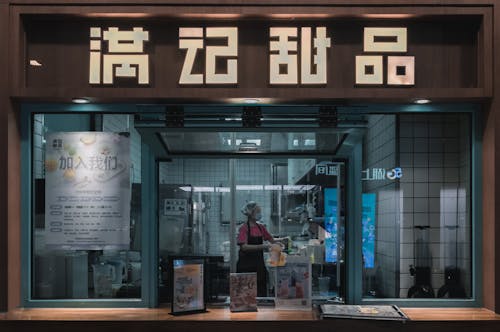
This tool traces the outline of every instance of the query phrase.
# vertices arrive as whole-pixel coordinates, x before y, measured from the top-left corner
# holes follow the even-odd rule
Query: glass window
[[[471,119],[469,114],[401,114],[397,115],[370,115],[363,143],[362,205],[363,213],[363,294],[365,298],[449,298],[464,299],[472,297],[471,251]]]
[[[179,255],[205,256],[208,267],[207,302],[224,302],[229,294],[229,272],[245,272],[239,253],[243,243],[255,244],[244,230],[248,218],[241,211],[248,202],[257,202],[262,217],[258,221],[257,231],[250,229],[252,238],[261,236],[264,244],[275,240],[282,243],[282,252],[287,255],[301,256],[312,264],[311,289],[300,291],[295,290],[296,284],[287,286],[287,297],[310,296],[317,299],[324,299],[344,296],[344,265],[345,173],[344,164],[315,158],[209,159],[183,158],[159,163],[159,209],[160,302],[169,302],[169,257]],[[272,260],[272,251],[264,250],[258,258],[262,270],[254,271],[261,274],[258,297],[274,297],[276,292],[276,268]],[[232,219],[233,208],[236,214]]]
[[[140,137],[134,128],[132,116],[120,114],[93,115],[87,114],[35,114],[33,118],[32,145],[33,198],[32,223],[32,274],[31,299],[141,298],[141,215],[140,211],[141,161]]]

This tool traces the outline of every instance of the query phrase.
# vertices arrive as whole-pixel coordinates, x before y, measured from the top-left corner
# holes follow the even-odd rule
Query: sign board
[[[181,20],[165,17],[152,20],[117,17],[98,20],[61,15],[58,19],[48,17],[41,20],[26,17],[26,75],[21,78],[27,89],[56,89],[66,87],[59,94],[72,92],[73,97],[79,93],[96,98],[121,98],[125,88],[128,97],[173,99],[217,99],[223,102],[242,103],[246,100],[257,99],[262,103],[294,99],[309,100],[372,98],[372,88],[398,90],[397,98],[406,95],[413,96],[421,89],[471,89],[483,87],[476,55],[484,51],[482,46],[473,42],[478,34],[479,18],[466,15],[443,17],[404,19],[368,19],[357,17],[283,20],[262,18]],[[463,59],[470,59],[467,66],[463,66]]]
[[[280,310],[311,310],[311,263],[309,257],[305,256],[288,256],[287,261],[285,266],[276,267],[275,296],[275,301],[276,309]]]
[[[45,152],[45,220],[46,244],[48,248],[75,250],[129,249],[130,240],[130,202],[131,196],[130,173],[130,142],[128,134],[97,132],[59,132],[48,134]]]
[[[329,52],[335,46],[326,26],[316,26],[284,27],[271,25],[268,30],[268,84],[273,85],[297,85],[322,86],[328,83]],[[238,85],[239,54],[238,49],[238,26],[208,27],[178,27],[178,50],[185,55],[178,80],[178,85]],[[144,27],[135,27],[128,29],[120,29],[116,27],[90,27],[89,83],[96,85],[102,84],[112,85],[117,77],[136,78],[138,86],[150,84],[150,58],[143,45],[147,42],[154,43],[154,39]],[[387,74],[384,76],[384,54],[374,55],[374,52],[402,54],[407,51],[407,29],[403,27],[376,28],[364,27],[364,51],[371,55],[356,55],[355,81],[357,85],[414,85],[415,60],[413,56],[387,56]],[[201,72],[195,72],[195,64],[200,57],[205,57]],[[217,70],[217,62],[223,62],[224,71]],[[220,40],[226,41],[221,45]]]
[[[171,261],[172,279],[172,295],[171,314],[176,315],[202,312],[206,311],[206,306],[204,300],[204,260],[201,258],[193,258],[187,257],[183,258],[179,257],[174,257]]]

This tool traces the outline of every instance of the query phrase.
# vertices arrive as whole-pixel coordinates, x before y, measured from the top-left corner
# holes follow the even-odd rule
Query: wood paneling
[[[8,233],[8,306],[9,310],[21,306],[21,266],[22,262],[21,257],[21,178],[21,138],[19,128],[20,123],[19,118],[19,110],[13,108],[10,102],[6,110],[8,113],[7,123],[8,129],[8,164],[7,193],[6,191],[8,210],[7,208]]]
[[[493,6],[497,0],[353,0],[349,1],[343,0],[189,0],[189,4],[198,5],[231,6],[246,6],[257,5],[261,6],[284,5],[288,6],[293,5],[310,6],[314,5],[329,6],[451,6],[461,5],[486,6]],[[79,0],[70,2],[74,5],[97,4],[105,5],[114,4],[131,4],[136,5],[138,1],[130,0]],[[67,4],[69,0],[10,0],[9,2],[15,4]],[[143,0],[141,4],[172,5],[186,5],[186,1],[180,0]]]
[[[8,220],[7,215],[7,190],[4,189],[7,188],[7,153],[8,149],[7,138],[7,111],[9,104],[7,73],[8,63],[8,48],[5,42],[0,49],[0,142],[2,142],[0,145],[0,312],[7,310],[8,302],[8,272],[7,268],[8,264],[8,239],[7,235],[8,231],[7,224]],[[5,4],[0,4],[0,41],[6,41],[8,38],[8,6]]]
[[[27,66],[25,87],[29,90],[20,89],[19,97],[44,96],[59,97],[82,96],[95,97],[105,101],[117,97],[123,97],[143,99],[152,98],[169,99],[173,98],[202,100],[247,97],[277,98],[283,101],[326,101],[336,99],[358,100],[371,99],[403,99],[408,102],[413,98],[424,96],[440,99],[451,98],[486,98],[484,82],[478,82],[478,66],[477,51],[480,22],[478,16],[438,17],[403,21],[354,19],[345,19],[306,21],[266,21],[244,20],[214,21],[144,20],[132,19],[127,21],[107,19],[93,20],[62,17],[43,20],[39,15],[31,18],[27,17],[23,20],[26,27],[27,44],[25,64],[30,59],[35,59],[44,65],[40,67]],[[268,68],[269,26],[305,26],[326,25],[333,42],[329,51],[328,72],[328,85],[309,87],[302,85],[288,87],[272,86],[268,83]],[[202,26],[237,25],[239,29],[239,83],[235,86],[220,87],[202,86],[179,86],[178,80],[184,59],[184,52],[178,51],[178,26]],[[151,84],[147,87],[134,87],[134,80],[116,80],[113,87],[107,88],[88,86],[88,60],[89,26],[121,26],[125,29],[137,25],[143,25],[150,33],[150,41],[146,45],[150,58]],[[355,83],[355,55],[363,55],[363,26],[408,26],[408,55],[416,57],[416,82],[414,87],[357,87]],[[203,55],[197,58],[203,60]]]
[[[500,12],[497,0],[349,0],[190,0],[188,7],[185,0],[144,0],[139,7],[136,0],[84,0],[70,2],[66,0],[1,0],[0,5],[0,124],[0,137],[4,143],[0,145],[0,235],[0,311],[5,309],[7,289],[11,290],[8,297],[9,308],[13,309],[20,304],[20,151],[19,120],[9,100],[9,95],[25,100],[65,101],[76,95],[93,95],[108,101],[158,100],[165,96],[163,89],[153,90],[102,89],[98,91],[78,85],[62,86],[65,78],[57,75],[48,78],[53,87],[24,88],[24,49],[20,42],[23,37],[19,20],[19,13],[63,13],[82,18],[91,13],[133,12],[164,16],[177,16],[182,12],[194,17],[198,14],[213,13],[239,14],[244,17],[261,16],[271,13],[303,13],[325,15],[332,17],[357,16],[368,13],[409,13],[418,17],[424,15],[447,15],[470,14],[486,15],[483,39],[479,43],[485,47],[478,54],[477,88],[450,88],[374,89],[347,90],[336,87],[333,91],[317,93],[318,90],[302,89],[292,92],[296,101],[315,99],[350,98],[368,101],[388,100],[405,102],[417,94],[439,100],[477,100],[494,95],[493,103],[485,118],[483,170],[483,283],[484,304],[500,313],[500,286],[500,261],[500,236],[496,205],[500,203],[500,196],[496,196],[500,183],[495,167],[499,163],[500,127],[500,85],[496,81],[494,91],[492,81],[500,79],[500,67],[497,62],[493,72],[493,54],[500,54],[500,25],[496,24],[493,36],[493,22],[500,22]],[[84,331],[91,329],[95,332],[112,328],[128,331],[146,328],[147,324],[128,323],[124,324],[90,324],[57,322],[52,324],[8,322],[0,325],[1,332],[14,330],[65,331],[72,329]],[[75,319],[91,320],[96,314],[106,321],[116,318],[136,320],[146,317],[151,320],[173,319],[160,309],[144,316],[131,309],[119,311],[107,310],[87,311],[80,309],[69,314]],[[337,320],[329,323],[321,322],[315,330],[349,331],[364,328],[374,331],[401,330],[401,324]],[[427,329],[439,331],[499,331],[498,325],[459,323],[416,324],[412,322],[405,325],[405,332]],[[305,330],[311,328],[310,322],[256,323],[238,325],[227,325],[227,329],[245,331]],[[161,322],[152,323],[150,327],[163,330],[186,331],[203,329],[221,332],[221,325],[216,322],[200,322],[196,325],[175,320],[167,327]],[[193,93],[188,89],[167,96],[189,100],[210,100],[215,90],[221,98],[233,96],[230,92],[216,88]],[[453,72],[447,79],[448,84],[465,85],[473,80],[468,66],[464,72]],[[266,86],[239,88],[240,96],[271,95]],[[444,52],[451,57],[445,68],[451,69],[463,60],[463,67],[473,56],[465,45],[466,56],[459,61],[451,49]],[[22,319],[23,314],[36,320],[37,310],[14,311],[2,317],[9,319]],[[471,319],[486,319],[483,312],[468,314],[459,310],[453,316]],[[415,319],[429,319],[429,314],[415,309],[407,309],[407,313]],[[49,309],[38,313],[40,319],[49,312],[56,317],[67,317],[61,311]],[[273,95],[284,99],[289,98],[290,93],[277,91]],[[264,310],[251,319],[264,319],[268,313]],[[12,71],[10,86],[7,87],[7,67]],[[441,315],[446,309],[431,309],[431,314]],[[23,5],[11,7],[13,15],[8,19],[9,3]],[[246,56],[252,59],[252,45],[246,45],[250,50]],[[350,63],[346,60],[336,65],[340,68]],[[6,43],[12,51],[8,62]],[[7,278],[7,264],[9,281],[8,288],[3,278]],[[453,319],[446,315],[437,318],[441,320]],[[8,156],[8,172],[1,166],[7,163]],[[341,80],[347,81],[350,76],[346,74]],[[430,80],[427,84],[443,85]],[[8,242],[8,264],[7,251],[3,247]],[[488,16],[494,7],[494,17]],[[60,56],[64,59],[68,55],[63,52]],[[426,80],[417,79],[418,85]],[[420,65],[417,59],[417,73]],[[492,53],[492,40],[495,47]]]

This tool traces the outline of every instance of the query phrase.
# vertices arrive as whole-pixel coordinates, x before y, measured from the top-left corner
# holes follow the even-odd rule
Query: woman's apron
[[[237,272],[241,273],[246,272],[257,272],[257,296],[262,297],[267,296],[267,270],[265,266],[264,259],[263,250],[253,251],[243,251],[240,247],[239,254],[239,259],[237,265]],[[252,245],[259,245],[263,244],[263,232],[261,226],[257,224],[261,234],[260,236],[251,236],[250,231],[250,226],[247,221],[247,244]]]

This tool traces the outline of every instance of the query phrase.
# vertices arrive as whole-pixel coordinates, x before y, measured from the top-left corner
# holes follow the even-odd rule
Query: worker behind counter
[[[261,207],[254,201],[248,201],[240,211],[247,217],[247,221],[240,227],[237,241],[239,246],[239,258],[237,264],[237,272],[257,272],[257,296],[262,297],[267,296],[267,271],[264,260],[264,250],[268,250],[272,244],[279,242],[279,239],[274,239],[263,224],[259,222],[262,218]],[[264,243],[265,240],[269,243]]]

